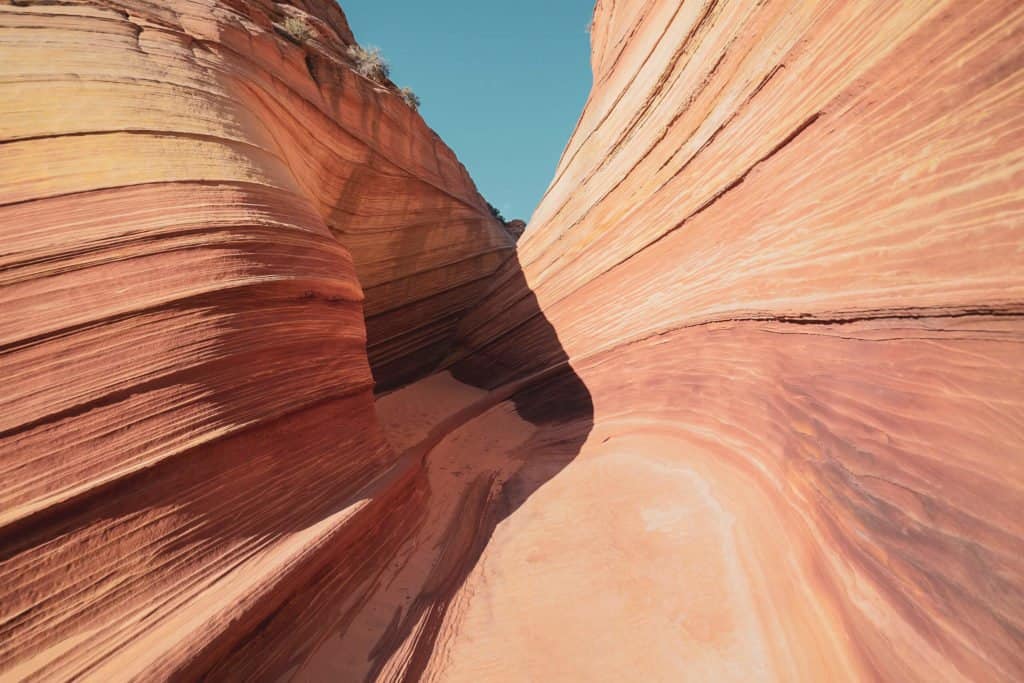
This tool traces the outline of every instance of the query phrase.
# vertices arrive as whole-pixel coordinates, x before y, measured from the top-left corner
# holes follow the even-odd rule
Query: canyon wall
[[[0,377],[0,496],[0,679],[419,680],[1018,680],[1024,676],[1024,323],[1024,5],[1006,0],[882,3],[852,0],[599,0],[591,28],[594,89],[517,252],[454,156],[387,83],[357,76],[345,52],[355,37],[332,0],[80,1],[0,4]]]
[[[128,2],[23,2],[0,4],[0,414],[0,670],[5,677],[62,680],[88,674],[101,680],[172,675],[253,628],[324,545],[336,539],[367,499],[359,491],[397,459],[379,429],[373,406],[374,375],[381,389],[424,372],[445,354],[459,312],[479,295],[493,270],[513,253],[513,241],[491,214],[458,160],[391,86],[357,76],[344,54],[354,39],[339,8],[331,2]],[[299,37],[287,33],[289,17],[306,29]]]
[[[332,244],[332,277],[362,284],[369,339],[369,356],[380,385],[392,385],[421,373],[443,356],[458,313],[478,296],[488,275],[511,254],[513,242],[492,216],[456,157],[388,83],[378,84],[356,74],[345,59],[345,47],[354,41],[338,6],[325,0],[308,7],[314,15],[282,3],[140,2],[116,3],[22,3],[2,7],[5,105],[2,122],[4,207],[6,226],[47,221],[53,235],[65,236],[70,227],[49,220],[71,214],[116,216],[120,206],[145,206],[177,226],[164,231],[179,251],[187,248],[186,233],[203,249],[235,250],[220,226],[252,223],[248,241],[277,235],[280,223],[299,227],[298,242]],[[51,263],[74,249],[95,254],[84,264],[103,262],[96,252],[114,249],[149,228],[141,216],[134,227],[75,226],[76,244],[62,238],[64,252],[31,243],[8,245],[8,269],[45,255]],[[231,217],[174,216],[182,197],[190,197],[193,209],[242,207]],[[291,16],[309,31],[298,44],[281,26]],[[264,216],[268,204],[282,215]],[[150,244],[150,253],[172,248]],[[345,298],[362,298],[354,289]]]
[[[1024,364],[1024,42],[1024,7],[1018,2],[758,2],[600,0],[591,29],[595,86],[549,189],[518,249],[524,287],[496,285],[488,299],[462,322],[463,366],[492,366],[492,358],[517,359],[495,384],[567,357],[593,397],[594,428],[584,452],[555,480],[562,496],[547,509],[572,509],[580,525],[612,528],[611,539],[581,528],[534,576],[542,587],[560,582],[577,607],[562,607],[546,640],[501,626],[485,627],[526,662],[540,646],[580,663],[581,679],[640,669],[642,680],[842,680],[1019,680],[1024,673]],[[495,624],[524,615],[495,577],[533,569],[498,551],[483,573],[475,604],[489,604]],[[618,641],[596,648],[572,634],[616,619]],[[518,528],[519,537],[557,535],[551,521],[533,520]],[[471,661],[470,646],[455,647],[450,662]],[[592,592],[571,587],[572,576],[590,577]],[[538,331],[549,324],[557,331],[557,345]],[[590,596],[602,585],[615,598]]]

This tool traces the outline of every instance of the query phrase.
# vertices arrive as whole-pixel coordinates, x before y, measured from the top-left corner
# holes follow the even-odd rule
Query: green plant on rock
[[[506,222],[504,217],[499,209],[493,205],[491,203],[487,202],[488,207],[493,216],[502,223]]]

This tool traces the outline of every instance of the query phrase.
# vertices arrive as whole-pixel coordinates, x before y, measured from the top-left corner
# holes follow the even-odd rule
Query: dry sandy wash
[[[358,76],[346,51],[355,39],[334,0],[0,0],[0,680],[593,681],[1024,681],[1024,4],[1017,0],[598,0],[592,27],[594,88],[550,186],[517,250],[455,157],[389,83]]]

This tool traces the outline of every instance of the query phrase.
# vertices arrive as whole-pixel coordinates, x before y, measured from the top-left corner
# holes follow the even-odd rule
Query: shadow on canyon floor
[[[452,601],[476,566],[496,527],[574,459],[589,434],[593,418],[590,394],[576,375],[513,257],[494,280],[504,293],[517,292],[517,318],[528,322],[469,353],[452,370],[457,379],[501,394],[489,411],[516,411],[509,442],[449,449],[443,437],[416,462],[391,464],[388,449],[372,423],[373,400],[369,393],[339,390],[360,351],[352,340],[360,312],[326,281],[281,280],[196,295],[148,309],[138,325],[145,331],[171,318],[195,319],[189,330],[212,341],[210,351],[197,361],[51,420],[99,431],[86,454],[116,475],[0,530],[0,560],[13,575],[34,575],[42,556],[55,556],[48,566],[79,563],[95,573],[116,567],[131,577],[119,583],[117,599],[84,601],[74,610],[60,604],[57,592],[42,609],[28,592],[4,610],[25,610],[19,628],[37,628],[58,608],[65,630],[48,630],[32,647],[49,647],[76,629],[104,629],[132,614],[151,613],[153,624],[169,616],[153,606],[174,595],[180,617],[193,603],[206,605],[179,635],[182,646],[167,644],[167,673],[171,678],[264,679],[299,671],[345,672],[343,679],[374,677],[402,658],[404,675],[413,678],[427,667]],[[282,262],[279,241],[269,234],[227,247],[252,273],[277,272],[308,254],[317,259],[330,244],[316,236]],[[480,411],[452,429],[486,427],[487,410]],[[106,590],[85,571],[75,585],[87,592]],[[557,368],[530,384],[511,384],[544,368]],[[189,576],[206,576],[209,583],[190,583]]]
[[[319,414],[304,426],[340,438],[334,458],[306,460],[307,473],[281,472],[281,476],[300,476],[304,483],[288,487],[283,503],[292,506],[288,515],[310,526],[351,506],[352,514],[318,551],[292,570],[269,597],[194,661],[186,676],[205,675],[212,679],[263,679],[293,676],[300,680],[416,680],[427,669],[460,590],[476,568],[497,527],[575,458],[591,431],[594,410],[588,390],[572,370],[554,329],[544,316],[513,255],[493,279],[504,294],[515,292],[517,319],[527,321],[516,330],[460,353],[461,360],[449,368],[456,380],[474,386],[477,399],[432,427],[430,435],[408,448],[386,472],[378,465],[376,480],[355,490],[352,477],[365,481],[359,464],[346,461],[359,451],[352,420]],[[406,387],[424,405],[432,402],[428,379]],[[495,309],[500,317],[508,311],[502,305]]]
[[[308,229],[282,232],[278,225],[307,226],[313,205],[272,187],[206,180],[193,183],[194,200],[250,206],[274,219],[265,225],[239,225],[234,215],[203,227],[218,239],[191,250],[154,243],[153,254],[178,253],[177,272],[194,270],[194,287],[176,286],[172,267],[154,272],[149,298],[108,287],[120,272],[102,270],[75,293],[84,299],[124,298],[124,311],[113,317],[97,306],[96,318],[39,339],[70,338],[69,350],[117,348],[124,356],[107,384],[93,378],[90,364],[59,372],[40,366],[38,382],[51,394],[81,390],[83,400],[13,427],[9,462],[34,463],[22,477],[24,511],[0,529],[0,574],[23,582],[0,605],[0,639],[27,632],[17,656],[26,657],[92,632],[96,641],[77,640],[101,659],[174,619],[178,625],[151,655],[161,678],[263,679],[295,670],[332,635],[358,633],[359,642],[338,652],[362,654],[366,672],[377,671],[422,616],[438,624],[498,524],[575,455],[590,429],[590,395],[569,368],[511,396],[521,415],[552,438],[536,460],[518,457],[502,484],[486,473],[455,483],[445,500],[476,515],[444,530],[438,540],[456,536],[440,556],[425,556],[415,604],[396,610],[384,624],[354,623],[396,562],[420,552],[416,536],[438,497],[423,469],[389,470],[390,452],[375,427],[358,333],[362,316],[338,270],[342,240]],[[550,367],[566,361],[554,331],[538,309],[530,325],[540,333]],[[165,206],[162,184],[129,191],[124,206]],[[513,258],[502,286],[522,289],[524,306],[537,307]],[[487,347],[475,357],[517,367],[504,340],[500,349]],[[426,232],[419,231],[397,254],[424,251]],[[416,662],[429,654],[436,633],[416,642]],[[84,203],[74,208],[85,216],[100,209]],[[109,216],[130,226],[133,212]],[[391,185],[366,181],[358,187],[378,185],[393,196]],[[338,189],[341,196],[359,196],[355,187]]]
[[[419,680],[430,663],[446,622],[458,618],[451,613],[454,601],[478,563],[499,524],[517,511],[534,493],[574,459],[593,428],[593,406],[588,389],[572,369],[552,325],[546,320],[514,254],[495,275],[493,292],[514,293],[516,318],[525,322],[512,331],[469,349],[456,345],[457,362],[448,369],[458,381],[488,391],[489,400],[461,415],[415,456],[422,462],[418,475],[422,497],[421,522],[393,556],[391,577],[360,606],[364,617],[349,620],[336,652],[321,652],[325,668],[314,666],[310,672],[314,677],[328,673],[356,674],[368,680],[399,675],[408,680]],[[349,660],[365,656],[370,667],[368,671],[330,666],[339,657]],[[509,307],[495,307],[497,317],[509,312]],[[368,653],[350,646],[373,644]],[[371,634],[372,624],[384,628]],[[489,296],[477,305],[489,306]]]

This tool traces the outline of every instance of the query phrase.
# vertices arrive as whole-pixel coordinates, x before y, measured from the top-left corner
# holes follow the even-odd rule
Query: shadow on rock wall
[[[593,408],[589,391],[571,369],[554,330],[546,320],[513,257],[501,270],[500,288],[516,287],[520,303],[534,312],[523,331],[530,343],[522,345],[513,342],[518,332],[465,353],[450,371],[459,381],[489,390],[487,397],[436,425],[426,439],[401,453],[393,467],[362,493],[363,503],[324,547],[287,578],[232,638],[224,639],[186,674],[225,678],[267,678],[291,673],[306,680],[374,680],[380,677],[418,679],[431,664],[443,625],[458,619],[453,606],[468,577],[474,572],[497,527],[576,457],[592,428]],[[291,489],[294,505],[305,506],[303,493]],[[416,399],[428,403],[433,399],[427,390]],[[511,428],[493,431],[494,419]],[[406,391],[429,389],[429,380]],[[342,463],[347,452],[339,451],[335,456]],[[530,373],[537,381],[522,381]]]
[[[529,308],[528,323],[521,329],[473,349],[464,349],[460,360],[449,369],[460,382],[488,390],[499,400],[465,420],[424,456],[422,476],[426,481],[424,523],[411,540],[408,553],[398,553],[409,566],[423,566],[422,588],[404,605],[394,610],[371,655],[373,663],[366,680],[393,674],[395,652],[402,652],[404,677],[415,680],[440,663],[436,652],[443,625],[457,630],[458,617],[452,606],[470,574],[475,571],[498,525],[514,513],[542,486],[560,473],[579,453],[593,426],[593,405],[589,391],[571,367],[555,331],[540,309],[514,255],[495,277],[496,287],[516,292],[519,307]],[[500,413],[513,407],[521,422],[521,433],[502,431]],[[379,608],[371,602],[366,609]]]

